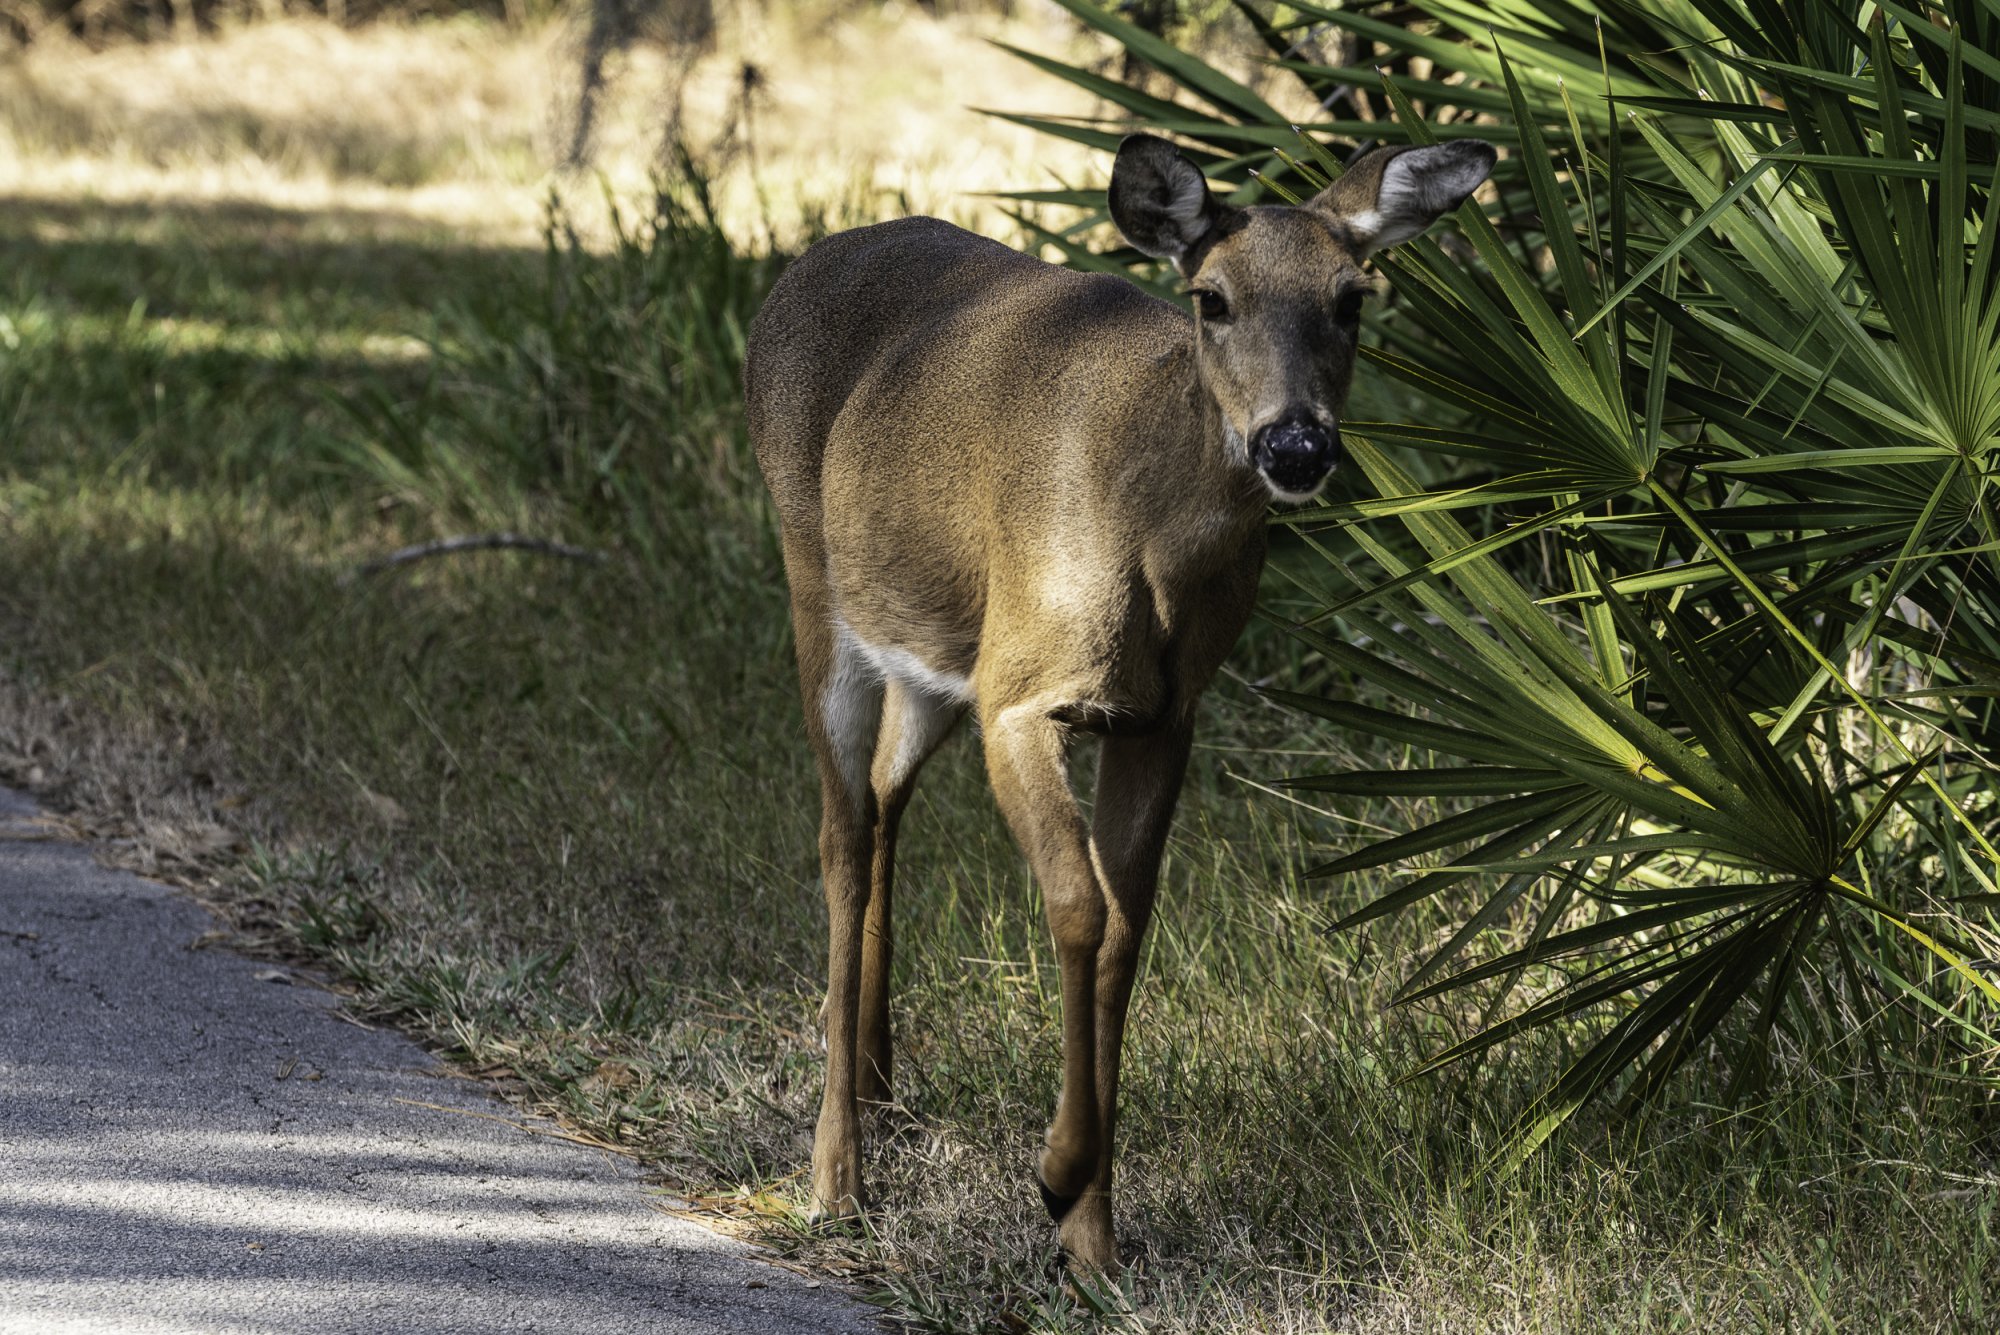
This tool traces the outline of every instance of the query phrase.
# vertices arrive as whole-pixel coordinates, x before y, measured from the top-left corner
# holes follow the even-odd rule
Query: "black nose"
[[[1273,485],[1287,493],[1305,493],[1315,490],[1340,462],[1342,452],[1337,428],[1328,428],[1303,413],[1293,412],[1255,431],[1251,443],[1252,461]]]

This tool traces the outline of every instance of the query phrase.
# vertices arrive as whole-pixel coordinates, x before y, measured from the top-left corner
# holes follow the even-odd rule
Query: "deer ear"
[[[1230,207],[1213,197],[1199,168],[1165,139],[1136,133],[1123,139],[1115,159],[1108,199],[1112,220],[1127,241],[1146,255],[1171,261],[1185,276],[1191,276],[1188,260],[1202,240],[1220,224]]]
[[[1348,233],[1359,253],[1368,254],[1419,235],[1443,214],[1459,206],[1488,176],[1497,157],[1494,147],[1482,141],[1466,139],[1433,146],[1377,149],[1363,156],[1308,205],[1329,217]]]

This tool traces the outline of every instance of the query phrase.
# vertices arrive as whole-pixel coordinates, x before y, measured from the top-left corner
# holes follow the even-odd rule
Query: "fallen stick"
[[[348,578],[354,580],[370,577],[396,567],[432,557],[481,550],[518,550],[571,559],[601,563],[607,559],[603,552],[555,541],[506,532],[454,536],[408,546],[357,566]]]

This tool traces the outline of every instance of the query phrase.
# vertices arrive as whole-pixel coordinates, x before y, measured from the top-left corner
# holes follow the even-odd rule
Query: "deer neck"
[[[1201,572],[1261,557],[1269,490],[1250,462],[1248,446],[1232,428],[1201,376],[1191,339],[1184,352],[1162,367],[1169,378],[1159,386],[1161,402],[1177,405],[1170,449],[1146,459],[1141,486],[1150,493],[1148,533],[1149,567],[1177,570],[1183,578],[1201,578]]]
[[[1226,417],[1202,375],[1197,357],[1191,347],[1185,364],[1188,381],[1185,391],[1193,409],[1191,417],[1196,426],[1191,452],[1189,499],[1197,499],[1220,520],[1225,518],[1242,528],[1253,528],[1260,532],[1270,503],[1270,490],[1252,463],[1249,444]]]

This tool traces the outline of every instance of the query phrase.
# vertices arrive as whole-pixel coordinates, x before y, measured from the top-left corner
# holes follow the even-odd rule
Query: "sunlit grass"
[[[0,193],[18,199],[94,199],[119,203],[256,201],[301,210],[370,211],[452,226],[468,236],[533,245],[549,186],[565,183],[586,229],[598,226],[597,182],[622,199],[644,196],[670,132],[729,165],[716,182],[720,212],[743,243],[795,242],[806,219],[827,209],[935,213],[991,230],[1009,229],[988,192],[1085,179],[1094,168],[1081,145],[1054,148],[1032,131],[985,116],[978,108],[1092,111],[1091,101],[990,45],[989,37],[1070,56],[1095,54],[1053,6],[1027,6],[1014,18],[993,13],[895,17],[868,7],[754,5],[720,7],[716,44],[678,80],[679,57],[650,43],[617,56],[586,175],[565,181],[560,171],[574,113],[579,28],[561,21],[511,28],[470,19],[344,28],[305,18],[228,27],[198,40],[84,50],[51,35],[7,64],[7,96],[0,100]],[[745,67],[758,71],[745,101]]]

